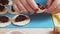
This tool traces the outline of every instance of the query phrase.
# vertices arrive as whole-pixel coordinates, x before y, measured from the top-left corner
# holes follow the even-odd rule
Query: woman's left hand
[[[46,7],[46,12],[49,13],[59,13],[60,11],[60,0],[48,0]]]

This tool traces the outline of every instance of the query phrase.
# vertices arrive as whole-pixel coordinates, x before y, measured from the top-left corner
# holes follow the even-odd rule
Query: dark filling
[[[5,7],[0,5],[0,12],[2,12],[5,8]]]
[[[5,23],[9,21],[9,18],[5,16],[0,16],[0,23]]]
[[[7,0],[0,0],[0,3],[4,5],[6,5],[10,2]]]
[[[23,21],[29,18],[27,18],[27,17],[23,15],[20,15],[16,17],[15,22],[18,22]]]
[[[38,3],[37,2],[38,7],[43,10],[45,9],[45,7],[41,5]]]
[[[13,13],[14,12],[16,11],[13,9],[13,5],[11,9]]]

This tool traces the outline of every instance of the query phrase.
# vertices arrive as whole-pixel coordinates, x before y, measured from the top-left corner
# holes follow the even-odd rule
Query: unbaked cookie
[[[7,16],[0,16],[0,27],[5,27],[11,23],[11,18],[10,18]]]
[[[19,14],[21,15],[15,15],[17,16],[13,17],[12,21],[14,25],[22,26],[28,24],[30,22],[30,18],[26,15],[23,15]]]

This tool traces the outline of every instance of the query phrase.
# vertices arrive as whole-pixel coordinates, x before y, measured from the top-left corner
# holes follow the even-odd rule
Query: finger
[[[14,3],[13,8],[16,12],[19,12],[19,8],[18,10],[16,3],[15,5]]]
[[[48,0],[47,3],[46,8],[49,8],[53,2],[55,0]]]
[[[27,11],[28,13],[28,11],[33,13],[34,11],[28,4],[26,0],[20,0],[20,1],[26,9]]]
[[[57,8],[56,2],[54,1],[50,7],[46,10],[46,12],[51,13]]]
[[[13,0],[13,4],[17,6],[16,7],[20,10],[19,12],[22,10],[20,9],[19,8],[16,1],[18,0]]]
[[[15,0],[15,2],[20,10],[23,11],[25,11],[27,14],[27,11],[19,0]]]
[[[35,10],[38,9],[38,6],[34,0],[27,0],[28,4]]]

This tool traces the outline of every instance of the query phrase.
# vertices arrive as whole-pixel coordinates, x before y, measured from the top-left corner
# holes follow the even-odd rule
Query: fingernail
[[[38,12],[36,11],[33,13],[36,14]]]
[[[36,9],[34,13],[35,15],[39,9]]]
[[[48,5],[44,6],[48,9]]]
[[[34,10],[36,11],[40,10],[38,9]]]
[[[48,9],[47,11],[46,9],[44,13],[48,13]]]

